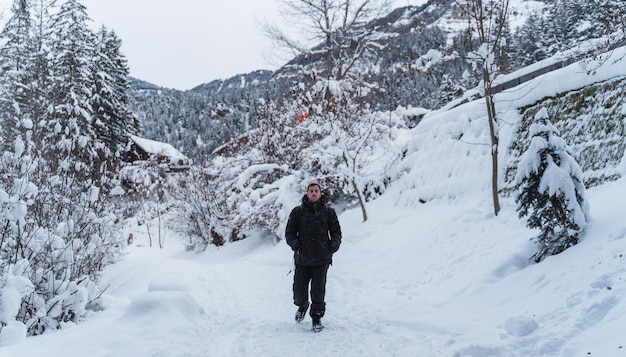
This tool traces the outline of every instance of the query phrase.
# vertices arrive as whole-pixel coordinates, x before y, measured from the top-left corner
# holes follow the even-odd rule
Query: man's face
[[[313,186],[309,186],[307,192],[307,196],[310,202],[318,202],[321,196],[321,192],[319,186],[315,185],[311,185]]]

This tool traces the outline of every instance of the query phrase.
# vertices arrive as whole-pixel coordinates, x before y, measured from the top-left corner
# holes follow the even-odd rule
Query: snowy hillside
[[[503,198],[501,215],[493,217],[489,189],[490,167],[482,100],[478,100],[451,110],[430,113],[415,129],[402,133],[408,153],[395,174],[398,178],[382,197],[368,205],[370,219],[364,224],[358,208],[340,214],[345,240],[328,274],[326,328],[321,334],[311,334],[309,318],[299,325],[292,321],[295,308],[291,301],[291,251],[283,241],[277,244],[253,237],[199,254],[184,251],[182,238],[167,232],[164,250],[148,247],[145,227],[130,223],[126,233],[134,233],[135,241],[122,261],[106,269],[102,286],[109,286],[102,297],[106,310],[91,315],[86,321],[63,330],[25,339],[5,327],[0,356],[418,356],[491,357],[588,356],[617,357],[626,355],[626,343],[622,332],[626,327],[625,240],[626,178],[587,191],[592,217],[580,244],[537,265],[528,260],[535,246],[529,239],[535,235],[518,219],[512,198]],[[500,133],[504,149],[519,118],[514,109],[548,96],[626,74],[623,48],[590,76],[584,63],[573,65],[498,95],[499,110],[507,124]],[[626,158],[616,170],[626,175]],[[503,164],[510,159],[505,153],[501,158]]]
[[[484,100],[480,99],[451,109],[446,108],[426,114],[423,120],[410,134],[407,157],[398,169],[400,175],[405,175],[394,187],[398,202],[416,206],[420,200],[427,201],[438,198],[454,198],[481,190],[485,191],[484,195],[489,196],[491,163],[489,140]],[[543,98],[552,97],[596,83],[618,78],[626,78],[626,49],[622,47],[608,53],[602,59],[600,67],[596,62],[581,61],[556,71],[545,74],[525,83],[495,95],[496,108],[503,124],[500,131],[500,168],[505,167],[512,158],[506,150],[516,138],[512,137],[521,121],[518,108],[534,104]],[[539,64],[517,71],[514,75],[521,76],[536,69]],[[626,114],[626,107],[618,100],[622,107],[621,112]],[[500,187],[505,183],[500,175]],[[469,90],[465,97],[471,96],[473,92]],[[620,168],[612,167],[607,170],[620,170]],[[555,60],[551,58],[544,61],[550,63]],[[603,109],[598,109],[599,116]]]

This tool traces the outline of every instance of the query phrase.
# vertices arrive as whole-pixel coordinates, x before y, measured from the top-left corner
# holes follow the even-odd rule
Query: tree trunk
[[[146,227],[149,240],[149,247],[152,247],[152,235],[151,237],[150,227],[148,223],[146,221]]]
[[[497,216],[500,210],[498,191],[498,151],[499,139],[497,129],[497,119],[495,109],[495,104],[493,100],[493,94],[491,91],[491,82],[489,79],[489,72],[487,68],[483,68],[483,75],[485,95],[484,94],[488,117],[491,143],[492,173],[492,193],[494,213]]]
[[[363,221],[364,222],[368,220],[367,214],[362,196],[354,179],[352,179],[352,184],[358,199],[358,201],[362,211]]]
[[[353,175],[350,179],[350,181],[353,187],[354,191],[357,196],[358,201],[361,208],[363,218],[363,222],[367,221],[368,218],[363,198],[356,182]],[[351,165],[350,165],[348,157],[345,151],[342,155],[344,162],[349,169]],[[356,171],[356,159],[351,157],[352,163],[352,169],[354,175]]]
[[[158,217],[158,236],[159,248],[162,249],[163,249],[163,244],[161,234],[161,217],[160,206],[161,205],[157,204],[157,209],[158,209],[157,213]]]

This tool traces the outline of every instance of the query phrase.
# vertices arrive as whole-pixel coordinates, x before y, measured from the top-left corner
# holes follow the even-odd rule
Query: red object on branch
[[[304,122],[308,117],[308,113],[306,112],[298,112],[297,115],[296,115],[299,122]]]

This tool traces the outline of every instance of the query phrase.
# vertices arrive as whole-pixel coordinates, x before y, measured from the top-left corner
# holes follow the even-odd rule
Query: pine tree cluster
[[[3,298],[0,326],[14,318],[25,325],[29,335],[35,335],[69,322],[78,322],[88,309],[97,309],[97,299],[100,293],[97,283],[102,268],[114,260],[121,249],[121,238],[114,226],[120,214],[109,194],[116,185],[116,172],[120,163],[120,153],[126,146],[129,134],[137,132],[139,123],[128,107],[129,70],[125,58],[120,52],[121,40],[112,32],[103,27],[97,33],[90,29],[85,7],[78,0],[67,0],[57,7],[55,1],[15,0],[11,15],[2,31],[3,44],[0,48],[0,147],[3,153],[0,166],[0,296],[7,297],[14,293],[23,298],[21,304]]]

